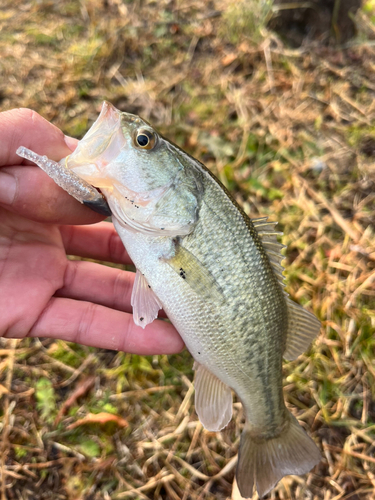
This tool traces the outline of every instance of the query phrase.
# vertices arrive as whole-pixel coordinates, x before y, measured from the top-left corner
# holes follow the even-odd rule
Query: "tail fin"
[[[242,496],[246,498],[252,497],[254,484],[260,498],[269,492],[278,482],[283,477],[290,474],[303,474],[311,470],[321,459],[321,455],[316,445],[305,432],[292,415],[288,412],[288,422],[282,433],[277,437],[269,439],[257,439],[254,435],[254,429],[250,430],[250,427],[245,427],[241,437],[237,470],[236,475],[239,490]]]

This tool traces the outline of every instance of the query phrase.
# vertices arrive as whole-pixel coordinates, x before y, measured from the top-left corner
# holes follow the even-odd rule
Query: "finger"
[[[24,146],[39,154],[46,155],[51,159],[58,161],[62,158],[70,154],[74,148],[74,140],[68,137],[65,142],[65,137],[62,131],[31,109],[21,108],[7,111],[0,113],[0,136],[2,140],[2,146],[0,150],[0,166],[11,165],[17,165],[24,163],[16,153],[19,146]]]
[[[64,278],[64,286],[55,293],[55,296],[88,301],[121,311],[132,313],[131,298],[135,277],[135,273],[105,266],[100,264],[82,261],[69,261],[66,270]],[[160,317],[166,317],[165,312],[160,309]]]
[[[60,229],[65,249],[68,255],[74,255],[113,263],[132,264],[131,260],[125,248],[112,223],[103,222],[87,226],[61,226]]]
[[[109,267],[96,263],[81,261],[69,261],[66,270],[64,278],[64,286],[56,292],[56,296],[88,301],[121,311],[131,312],[131,295],[134,282],[135,273]]]
[[[169,354],[181,351],[184,345],[182,340],[173,326],[169,323],[158,319],[143,329],[135,325],[131,315],[88,302],[78,301],[62,298],[52,298],[43,313],[34,325],[28,336],[56,338],[91,346],[123,351],[135,354],[145,355],[158,354]]]
[[[39,167],[25,166],[12,166],[0,168],[0,205],[11,211],[36,222],[60,224],[89,224],[103,220],[104,217],[81,204],[62,189],[46,174]]]

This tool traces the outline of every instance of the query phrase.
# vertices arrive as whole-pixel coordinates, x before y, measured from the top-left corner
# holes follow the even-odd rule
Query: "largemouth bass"
[[[217,432],[227,425],[232,415],[232,389],[236,392],[244,407],[246,421],[241,438],[236,478],[242,497],[252,497],[254,485],[260,496],[266,495],[284,475],[306,473],[321,459],[319,450],[285,406],[282,384],[282,358],[293,360],[306,349],[319,330],[321,324],[313,315],[289,299],[283,288],[282,246],[277,240],[275,225],[264,218],[250,220],[223,186],[206,167],[156,132],[148,123],[137,116],[119,111],[108,103],[104,103],[100,116],[72,154],[58,164],[21,150],[20,154],[26,155],[47,171],[65,188],[75,192],[87,190],[87,184],[101,190],[112,212],[114,225],[137,269],[132,296],[134,323],[144,327],[157,317],[159,308],[163,308],[183,339],[195,361],[195,407],[200,420],[206,429]],[[93,205],[95,199],[86,192],[80,199]]]

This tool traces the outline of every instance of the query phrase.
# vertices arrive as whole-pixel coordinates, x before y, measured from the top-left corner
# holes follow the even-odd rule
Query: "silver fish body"
[[[102,191],[111,209],[115,226],[137,270],[132,299],[134,320],[143,327],[156,317],[158,309],[162,307],[182,337],[195,360],[196,411],[204,426],[210,430],[219,430],[227,425],[232,415],[232,389],[237,393],[245,409],[246,421],[240,444],[237,480],[242,497],[251,497],[255,485],[260,496],[269,492],[284,475],[307,473],[320,459],[320,452],[285,406],[282,385],[282,358],[293,359],[304,351],[317,333],[320,325],[314,316],[287,298],[282,285],[281,249],[274,226],[265,219],[250,220],[216,178],[200,163],[161,136],[146,122],[136,116],[120,112],[106,102],[98,119],[71,156],[60,161],[85,181]]]
[[[182,277],[168,262],[168,258],[161,258],[149,248],[158,246],[155,238],[140,233],[136,235],[116,222],[116,227],[136,267],[146,278],[150,286],[161,302],[166,313],[181,335],[194,359],[205,367],[236,392],[245,406],[247,415],[254,426],[267,429],[279,425],[285,408],[282,393],[281,366],[287,331],[287,310],[285,298],[256,231],[251,222],[244,217],[211,176],[202,174],[204,193],[195,230],[178,242],[178,246],[187,250],[214,279],[217,289],[213,297],[210,289],[202,289],[199,294],[189,282],[188,270]],[[160,238],[160,250],[161,254],[166,241]],[[173,251],[179,254],[174,245]],[[181,264],[182,273],[185,267]]]

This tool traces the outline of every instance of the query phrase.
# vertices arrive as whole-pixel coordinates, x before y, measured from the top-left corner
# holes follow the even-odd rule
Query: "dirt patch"
[[[280,34],[287,42],[296,47],[300,46],[305,42],[311,40],[318,40],[323,42],[334,41],[339,43],[343,43],[353,37],[356,33],[356,29],[353,17],[361,5],[361,0],[299,0],[291,2],[288,0],[276,0],[275,5],[278,10],[274,17],[270,20],[269,27]]]

